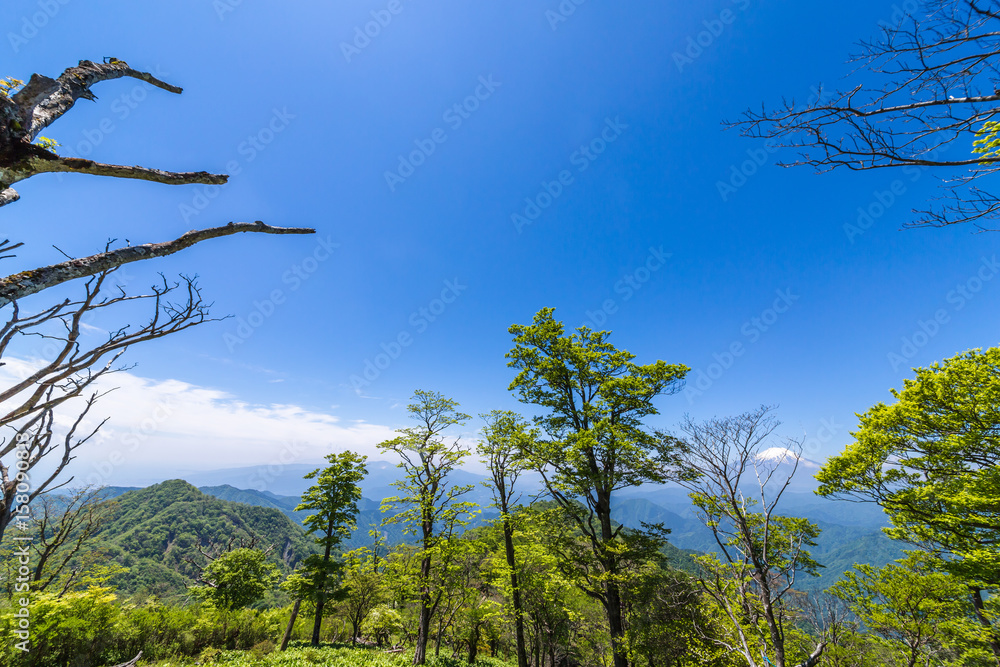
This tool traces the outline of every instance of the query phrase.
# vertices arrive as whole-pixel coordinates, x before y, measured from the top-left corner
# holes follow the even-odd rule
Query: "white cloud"
[[[175,380],[153,380],[124,371],[102,378],[100,390],[116,388],[98,401],[88,417],[92,427],[105,417],[111,417],[93,441],[82,446],[71,468],[78,480],[122,485],[139,476],[168,477],[182,472],[282,463],[317,462],[330,452],[348,449],[367,455],[370,460],[382,458],[375,444],[395,436],[392,428],[353,419],[341,420],[338,416],[289,404],[251,404],[228,392]],[[36,364],[8,358],[8,365],[0,370],[0,382],[6,385]],[[77,416],[69,405],[58,418],[64,427]]]

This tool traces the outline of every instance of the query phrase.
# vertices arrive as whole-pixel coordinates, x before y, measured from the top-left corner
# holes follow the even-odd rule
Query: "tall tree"
[[[397,511],[383,521],[388,524],[404,523],[406,533],[417,535],[420,552],[419,591],[419,619],[414,664],[421,665],[425,662],[432,618],[442,598],[442,591],[433,587],[433,570],[436,560],[447,557],[449,542],[454,536],[456,528],[464,525],[476,504],[458,500],[473,486],[449,484],[448,477],[463,461],[470,452],[460,444],[459,438],[451,439],[444,432],[466,422],[471,416],[458,411],[459,403],[436,392],[417,390],[407,410],[417,422],[417,426],[398,430],[399,437],[378,444],[382,452],[391,452],[399,457],[405,478],[394,483],[402,495],[383,499],[383,511]]]
[[[939,556],[940,567],[966,581],[975,610],[984,608],[983,591],[1000,589],[1000,511],[995,500],[1000,496],[1000,480],[995,473],[1000,462],[1000,347],[984,351],[974,350],[913,371],[916,377],[904,380],[903,390],[893,390],[894,404],[878,403],[860,416],[859,429],[851,434],[855,441],[840,454],[828,460],[816,477],[822,484],[816,493],[877,503],[888,513],[892,526],[884,530],[892,538],[906,541]],[[1000,636],[995,637],[991,646],[1000,659]],[[978,615],[984,627],[992,624],[987,614]]]
[[[839,168],[861,170],[900,167],[910,178],[925,168],[945,168],[945,204],[919,212],[913,226],[937,226],[973,221],[980,229],[1000,215],[1000,197],[977,185],[998,170],[996,146],[1000,97],[996,54],[1000,48],[1000,3],[996,0],[922,0],[915,15],[903,14],[896,4],[892,22],[884,22],[876,39],[862,42],[855,61],[854,84],[840,91],[822,91],[815,102],[801,107],[793,99],[772,110],[748,111],[735,125],[746,136],[769,139],[776,145],[794,148],[798,155],[780,166],[810,165],[822,172]]]
[[[361,490],[358,484],[366,475],[365,457],[349,451],[338,454],[329,454],[326,458],[329,466],[307,473],[305,479],[315,479],[316,483],[307,490],[295,511],[309,511],[314,512],[303,521],[307,534],[315,535],[315,542],[324,549],[322,554],[309,557],[303,570],[310,583],[316,608],[311,642],[314,647],[319,645],[324,608],[337,584],[337,564],[334,560],[334,550],[356,527],[357,503],[361,498]]]
[[[646,430],[642,419],[658,413],[652,402],[659,396],[677,392],[688,367],[659,361],[644,366],[632,363],[635,356],[606,342],[610,332],[593,332],[585,326],[566,336],[563,324],[553,319],[553,308],[539,310],[531,325],[513,325],[514,346],[508,354],[509,366],[520,371],[510,386],[524,403],[541,407],[547,412],[535,421],[549,437],[536,439],[527,453],[535,468],[541,473],[548,493],[568,514],[587,540],[601,571],[592,585],[585,585],[585,592],[603,604],[611,633],[615,667],[628,667],[620,581],[622,559],[622,526],[615,526],[611,517],[613,492],[647,482],[664,482],[671,478],[675,459],[670,442]]]
[[[307,228],[276,228],[257,221],[190,231],[171,241],[114,248],[107,242],[103,252],[38,268],[24,267],[0,280],[0,308],[7,308],[6,323],[0,326],[0,356],[10,361],[17,342],[29,337],[43,336],[51,341],[55,354],[0,391],[0,425],[11,432],[0,447],[0,542],[15,514],[25,518],[33,500],[71,480],[58,481],[77,448],[93,438],[97,429],[84,427],[86,416],[101,395],[95,384],[101,377],[118,369],[114,364],[128,346],[169,335],[212,320],[194,279],[184,277],[176,283],[164,280],[144,294],[128,293],[120,285],[110,297],[101,293],[115,269],[127,263],[167,256],[206,240],[245,232],[275,234],[303,234],[315,231]],[[26,85],[9,78],[0,83],[0,207],[20,199],[12,185],[41,173],[63,172],[152,181],[167,184],[224,184],[228,177],[204,172],[167,172],[159,169],[98,163],[92,160],[61,157],[52,151],[52,142],[41,141],[40,132],[67,113],[79,99],[94,100],[91,88],[98,83],[129,76],[175,94],[182,90],[112,57],[101,63],[82,61],[55,79],[34,73]],[[132,300],[152,306],[147,323],[131,324],[100,322],[109,335],[95,345],[83,335],[86,318],[94,314],[132,310],[126,304]],[[36,296],[28,309],[22,309],[20,300],[75,279],[86,279],[80,298],[61,298],[53,305],[39,304]],[[79,396],[77,416],[62,433],[52,429],[58,408],[65,410]],[[0,242],[0,259],[10,259],[22,243]],[[46,472],[33,479],[35,467]]]
[[[779,515],[776,509],[798,466],[801,445],[791,439],[775,447],[768,446],[778,423],[770,407],[763,406],[754,411],[727,418],[714,418],[700,424],[687,417],[680,427],[684,434],[682,485],[687,488],[698,513],[715,538],[717,554],[709,554],[698,559],[706,574],[700,580],[703,589],[722,611],[729,635],[717,640],[727,649],[742,656],[748,667],[785,667],[792,664],[787,654],[787,634],[795,615],[789,601],[797,574],[816,575],[819,567],[806,548],[814,545],[820,529],[805,519]],[[825,646],[822,642],[798,667],[811,667],[818,664]]]
[[[484,420],[483,438],[477,446],[477,452],[488,466],[490,477],[487,483],[493,491],[494,503],[499,510],[503,534],[506,561],[509,573],[515,628],[516,651],[518,667],[527,667],[527,656],[525,644],[523,608],[517,573],[518,569],[515,555],[513,511],[521,496],[514,489],[520,475],[526,468],[527,462],[522,453],[531,449],[530,443],[536,434],[520,416],[510,411],[496,410],[481,416]]]

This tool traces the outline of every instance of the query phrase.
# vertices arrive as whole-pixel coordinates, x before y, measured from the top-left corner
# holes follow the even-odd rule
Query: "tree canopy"
[[[956,574],[992,587],[1000,585],[1000,513],[995,500],[1000,494],[1000,479],[996,472],[1000,457],[1000,347],[984,351],[974,350],[916,370],[914,378],[906,379],[901,390],[892,390],[895,403],[879,403],[860,415],[859,429],[851,434],[855,440],[840,454],[828,460],[816,477],[822,483],[817,493],[876,502],[888,513],[892,526],[886,532],[893,538],[928,546],[943,557],[942,567]]]

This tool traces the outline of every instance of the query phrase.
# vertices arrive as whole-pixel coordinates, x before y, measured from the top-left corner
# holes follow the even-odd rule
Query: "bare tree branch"
[[[170,255],[205,240],[246,232],[273,234],[308,234],[316,232],[310,228],[291,228],[273,227],[260,221],[250,223],[230,223],[225,226],[189,231],[173,241],[127,247],[15,274],[0,280],[0,308],[20,298],[68,281],[97,274],[132,262]]]
[[[15,485],[11,462],[6,465],[2,462],[20,448],[17,459],[25,462],[20,471],[31,477],[29,502],[70,482],[71,478],[57,484],[57,480],[75,456],[75,450],[93,438],[107,419],[101,419],[86,427],[84,423],[94,404],[105,392],[94,390],[95,383],[108,374],[123,370],[115,364],[128,346],[176,333],[211,320],[194,278],[182,278],[181,283],[169,284],[165,279],[145,294],[129,295],[120,287],[116,296],[101,298],[101,292],[111,269],[90,277],[85,284],[85,295],[78,301],[64,301],[32,315],[22,315],[18,302],[13,302],[11,317],[0,330],[0,360],[8,355],[9,346],[16,340],[29,336],[41,338],[53,347],[52,357],[28,368],[24,375],[0,392],[0,426],[10,428],[13,437],[0,442],[0,540],[21,503],[15,503]],[[104,340],[85,347],[81,336],[85,317],[130,302],[151,302],[152,312],[147,322],[138,326],[130,324],[111,329]],[[73,422],[58,432],[53,428],[57,408],[86,393],[87,397]],[[46,466],[46,476],[34,478],[31,471],[43,462]],[[184,295],[179,303],[169,301],[177,291]]]
[[[21,90],[9,97],[0,94],[0,207],[17,201],[19,197],[12,185],[38,174],[55,172],[78,173],[150,181],[168,184],[221,184],[227,182],[228,176],[203,172],[171,172],[150,168],[105,164],[85,159],[65,158],[32,143],[42,130],[70,110],[79,99],[96,99],[90,88],[99,82],[126,77],[137,79],[172,93],[181,93],[182,89],[162,81],[147,72],[135,70],[122,61],[112,58],[107,63],[96,63],[85,60],[67,69],[56,79],[35,73]]]
[[[27,84],[11,98],[19,108],[22,116],[27,121],[20,134],[29,141],[35,140],[39,132],[70,110],[79,98],[95,100],[96,97],[89,88],[100,82],[126,77],[135,78],[172,93],[180,94],[182,89],[164,82],[148,73],[135,70],[122,61],[112,58],[108,63],[96,63],[86,60],[81,60],[77,66],[68,68],[56,79],[34,73]]]
[[[30,167],[29,175],[44,173],[77,173],[128,179],[141,180],[173,185],[192,184],[225,184],[229,176],[212,174],[204,171],[194,172],[171,172],[149,168],[108,164],[80,158],[62,157],[48,151],[48,155],[40,155],[44,149],[40,149],[38,156],[28,159],[25,164]]]
[[[917,219],[906,226],[940,226],[970,221],[983,231],[985,220],[994,219],[1000,214],[997,198],[973,186],[972,181],[998,172],[1000,164],[994,151],[974,151],[973,142],[982,137],[983,130],[1000,118],[1000,0],[927,0],[923,17],[908,16],[895,25],[884,25],[878,39],[861,43],[861,53],[853,58],[866,83],[860,83],[803,107],[788,99],[775,109],[748,110],[740,121],[726,124],[739,129],[744,136],[771,140],[773,145],[795,149],[797,157],[778,163],[783,167],[808,165],[820,172],[841,168],[864,170],[899,167],[944,169],[945,204],[919,211]],[[948,158],[942,156],[946,150],[954,151]]]

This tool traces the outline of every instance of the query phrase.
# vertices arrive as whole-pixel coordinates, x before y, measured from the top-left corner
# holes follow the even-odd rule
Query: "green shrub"
[[[270,640],[265,640],[256,644],[252,647],[251,651],[256,658],[261,658],[273,652],[275,648],[274,642]]]

